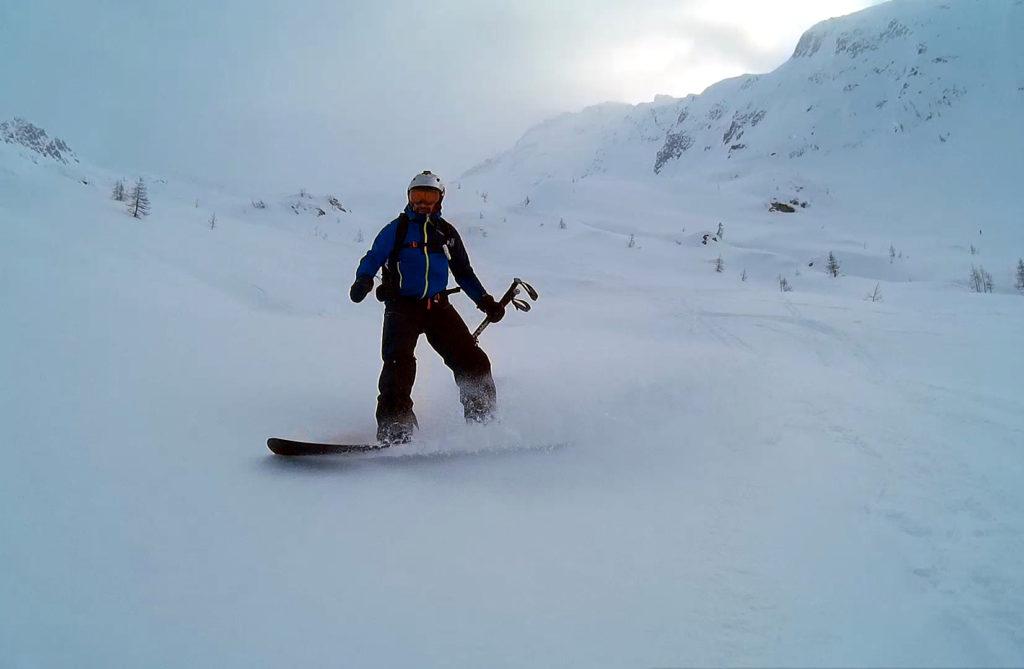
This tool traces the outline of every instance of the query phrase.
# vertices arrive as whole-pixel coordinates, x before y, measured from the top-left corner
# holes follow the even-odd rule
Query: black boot
[[[476,423],[485,424],[491,422],[494,418],[494,413],[496,406],[496,395],[493,381],[489,374],[472,380],[462,378],[458,379],[460,394],[460,399],[464,409],[464,416],[467,423]]]
[[[390,446],[406,444],[410,442],[412,437],[413,425],[399,422],[393,422],[382,424],[378,427],[377,434],[377,440],[383,446]]]

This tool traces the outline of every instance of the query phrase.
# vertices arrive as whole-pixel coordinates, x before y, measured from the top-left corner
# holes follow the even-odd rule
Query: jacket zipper
[[[395,262],[395,267],[397,271],[399,278],[398,290],[399,294],[400,294],[403,283],[404,278],[401,271],[401,264],[400,259]],[[405,245],[405,239],[397,240],[397,245]],[[407,239],[407,233],[406,236]]]
[[[423,251],[425,259],[425,266],[424,289],[421,299],[427,299],[429,288],[429,271],[430,265],[427,241],[427,226],[430,221],[429,214],[425,219],[423,226]]]

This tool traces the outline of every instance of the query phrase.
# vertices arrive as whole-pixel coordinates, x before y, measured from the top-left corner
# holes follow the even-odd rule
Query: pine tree
[[[715,261],[715,271],[718,273],[722,273],[724,270],[724,262],[720,255]]]
[[[1024,259],[1019,259],[1016,272],[1016,281],[1015,286],[1019,291],[1024,292]]]
[[[779,275],[778,278],[779,287],[781,292],[791,292],[792,288],[787,279],[781,275]]]
[[[889,252],[889,257],[890,263],[891,265],[894,261],[897,255],[895,247],[892,245],[890,245]]]
[[[140,176],[128,197],[128,210],[131,215],[136,218],[141,218],[149,214],[150,208],[150,204],[146,188],[143,180]]]
[[[723,240],[724,234],[724,228],[723,224],[719,221],[716,236],[719,241]]]
[[[827,260],[826,269],[827,273],[828,273],[835,278],[839,276],[840,266],[839,262],[832,252],[830,252]]]
[[[123,180],[118,180],[114,186],[111,196],[113,200],[121,202],[125,200],[126,193],[125,192],[125,186]]]
[[[211,230],[215,229],[217,217],[215,211],[211,216],[211,217],[209,221],[209,225]]]

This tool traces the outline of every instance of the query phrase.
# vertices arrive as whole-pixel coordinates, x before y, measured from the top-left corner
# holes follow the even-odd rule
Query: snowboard
[[[267,440],[267,445],[274,454],[282,456],[302,456],[361,453],[371,452],[386,449],[387,445],[377,443],[373,444],[337,444],[297,441],[272,437]]]

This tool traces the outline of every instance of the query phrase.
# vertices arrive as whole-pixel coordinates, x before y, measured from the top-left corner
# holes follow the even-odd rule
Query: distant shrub
[[[991,275],[981,266],[976,267],[972,265],[969,280],[969,287],[972,292],[981,293],[989,293],[993,292],[993,281]]]

